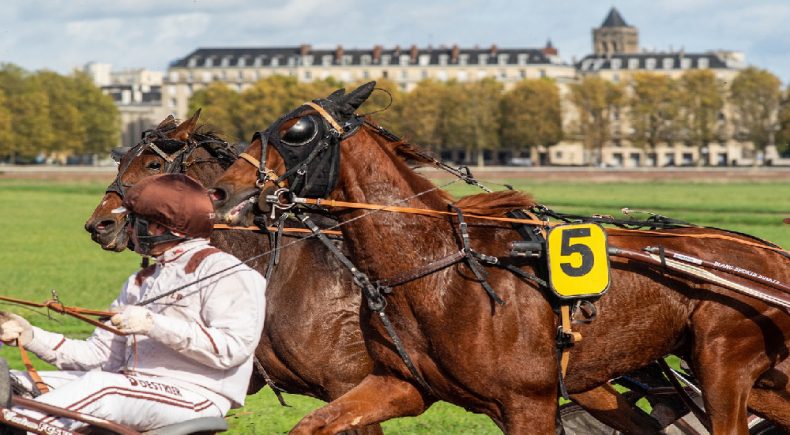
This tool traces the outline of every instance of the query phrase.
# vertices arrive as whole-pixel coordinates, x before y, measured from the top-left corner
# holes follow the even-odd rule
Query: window
[[[345,65],[351,65],[353,62],[353,56],[351,55],[344,55],[342,58],[342,64]]]
[[[362,75],[363,79],[367,79],[366,80],[370,78],[370,72],[367,70],[363,70]]]
[[[446,70],[439,70],[437,73],[437,79],[441,81],[445,81],[448,79],[448,75]]]
[[[457,77],[458,81],[463,82],[467,81],[468,79],[468,75],[466,71],[460,71],[457,73]]]
[[[221,61],[221,65],[222,67],[226,67],[230,66],[230,64],[231,56],[224,56]]]
[[[444,66],[447,65],[449,57],[447,54],[440,54],[438,58],[439,64],[440,65]]]
[[[311,71],[304,71],[304,76],[303,76],[305,81],[309,81],[313,78],[312,77]]]
[[[622,60],[618,58],[615,58],[611,60],[611,69],[615,69],[616,70],[621,68],[622,64]]]
[[[253,66],[256,67],[260,67],[262,66],[264,62],[265,56],[257,56],[254,61]]]
[[[314,56],[312,55],[306,55],[302,57],[302,61],[303,65],[307,66],[311,66],[313,64],[314,60]]]
[[[430,55],[426,54],[423,54],[419,56],[419,65],[422,66],[426,66],[430,64]]]
[[[499,66],[500,65],[505,65],[507,64],[509,59],[509,55],[507,54],[499,54],[497,58]]]
[[[488,58],[489,58],[488,54],[479,54],[478,57],[478,64],[483,65],[489,64],[488,63]]]
[[[481,70],[478,71],[478,78],[481,79],[485,78],[487,74],[486,70],[481,69]]]
[[[672,58],[664,58],[662,62],[662,65],[664,69],[670,69],[674,68],[674,59]]]
[[[214,65],[214,61],[213,57],[208,57],[205,59],[204,66],[205,67],[213,67]]]
[[[410,60],[410,56],[405,54],[401,54],[399,58],[399,64],[403,66],[405,66],[409,65]]]
[[[527,71],[525,69],[521,69],[519,72],[520,78],[522,79],[526,79],[527,77]]]
[[[239,70],[237,73],[237,80],[242,81],[244,77],[243,71]]]
[[[408,70],[404,70],[406,69],[402,70],[401,71],[401,75],[400,73],[401,79],[408,79]]]
[[[499,70],[499,72],[498,76],[500,80],[504,80],[507,78],[507,74],[506,70],[502,69],[503,70]]]
[[[278,67],[280,63],[280,61],[279,56],[274,56],[271,58],[270,65],[272,67]]]
[[[382,78],[388,78],[388,72],[387,70],[383,70],[382,73]]]
[[[422,70],[421,73],[421,78],[423,79],[427,79],[429,75],[428,72],[428,70]]]
[[[654,58],[647,58],[645,64],[645,68],[650,70],[655,69],[656,63],[656,59]]]
[[[630,58],[628,61],[628,68],[631,69],[639,69],[639,58]]]
[[[526,65],[528,60],[528,54],[526,53],[521,53],[517,55],[517,61],[518,65]]]
[[[469,60],[469,54],[460,54],[459,57],[459,65],[467,65]]]
[[[699,58],[697,62],[698,68],[703,69],[705,69],[709,67],[709,62],[708,58],[702,57],[700,58]]]
[[[541,78],[545,78],[547,75],[546,70],[544,69],[540,69],[539,71],[539,75]]]
[[[291,67],[296,66],[297,61],[296,57],[292,56],[289,56],[287,59],[287,65]]]
[[[682,58],[680,64],[682,69],[687,69],[691,68],[692,59],[688,58]]]
[[[322,66],[329,66],[332,64],[332,60],[333,56],[331,55],[323,55],[321,59],[322,59]]]
[[[391,55],[382,55],[381,60],[382,65],[389,65],[391,61]]]
[[[174,71],[171,71],[169,74],[169,81],[174,82],[178,82],[179,80],[179,73]]]
[[[370,65],[372,61],[372,56],[370,55],[362,55],[360,59],[361,66],[362,65]]]
[[[351,73],[347,71],[343,71],[340,75],[341,81],[348,82],[352,81],[351,80]]]
[[[693,163],[693,157],[692,153],[683,153],[682,156],[682,161],[684,166],[691,166]]]
[[[246,56],[242,56],[237,59],[237,67],[245,67],[247,62],[247,58]]]
[[[177,94],[177,90],[176,86],[168,86],[168,91],[170,95],[175,95]]]
[[[193,68],[197,66],[197,57],[191,57],[188,61],[188,67],[189,67]]]
[[[202,81],[205,82],[210,82],[212,78],[211,73],[206,71],[202,73]]]
[[[177,105],[176,100],[175,98],[170,98],[169,101],[169,108],[171,109],[175,109]]]

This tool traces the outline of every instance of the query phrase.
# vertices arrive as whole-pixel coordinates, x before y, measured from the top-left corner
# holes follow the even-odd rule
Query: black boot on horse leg
[[[289,433],[296,435],[303,434],[332,434],[373,424],[398,416],[415,416],[423,413],[432,402],[427,403],[424,397],[414,385],[395,377],[370,374],[360,384],[328,405],[318,409],[305,416]]]

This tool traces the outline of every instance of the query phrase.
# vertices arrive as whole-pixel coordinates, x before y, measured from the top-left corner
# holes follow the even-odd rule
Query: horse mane
[[[535,205],[535,201],[531,196],[518,191],[510,190],[478,194],[465,197],[455,202],[450,194],[442,189],[437,191],[448,204],[453,203],[465,213],[487,216],[502,216],[511,210],[529,208]],[[427,152],[401,139],[385,130],[383,132],[371,122],[370,128],[384,138],[389,149],[406,163],[417,167],[429,165],[436,166],[436,160]],[[422,175],[415,172],[413,176],[420,185],[420,190],[424,191],[434,187],[433,183]]]
[[[477,194],[465,197],[453,204],[465,213],[487,216],[503,216],[508,212],[517,209],[529,208],[535,205],[535,201],[530,195],[514,190],[506,190],[494,192]]]

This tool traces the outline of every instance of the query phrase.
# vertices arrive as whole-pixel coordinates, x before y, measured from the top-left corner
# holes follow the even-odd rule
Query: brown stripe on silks
[[[66,341],[66,339],[64,335],[59,342],[52,348],[52,351],[57,351]]]
[[[189,260],[185,268],[185,272],[188,274],[193,274],[205,258],[211,255],[223,251],[219,249],[214,247],[209,247],[198,252],[193,255]]]
[[[156,265],[154,264],[138,271],[135,277],[135,284],[138,286],[142,285],[143,282],[155,272]]]
[[[208,338],[213,347],[215,354],[219,354],[219,351],[217,346],[213,338],[209,333],[203,326],[198,323],[196,323],[201,330]]]

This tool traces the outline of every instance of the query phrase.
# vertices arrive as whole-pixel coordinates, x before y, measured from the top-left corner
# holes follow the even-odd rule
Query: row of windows
[[[336,57],[334,54],[326,54],[317,58],[313,55],[298,56],[288,55],[278,55],[270,56],[262,55],[252,58],[248,56],[241,56],[237,58],[235,67],[261,67],[265,65],[273,67],[284,66],[310,66],[314,65],[329,66],[333,65]],[[196,56],[189,59],[187,63],[188,68],[204,67],[208,68],[215,67],[230,67],[234,56],[227,55],[221,58],[217,64],[217,56],[209,56],[203,59],[202,65],[198,65],[201,58]],[[389,54],[382,54],[380,60],[380,65],[412,65],[412,57],[408,54],[403,54],[396,56]],[[503,53],[494,55],[482,53],[477,55],[477,64],[489,64],[490,60],[495,60],[496,64],[503,65],[509,64],[511,54]],[[422,66],[431,65],[431,54],[420,54],[416,60],[416,64]],[[529,53],[518,53],[516,57],[516,65],[526,65],[531,58]],[[457,65],[467,65],[473,59],[469,53],[461,53],[458,57]],[[374,65],[372,55],[366,54],[359,57],[360,65]],[[448,65],[451,60],[449,54],[439,54],[437,57],[438,65]],[[340,59],[339,65],[353,65],[353,55],[343,55]]]
[[[168,78],[171,83],[178,83],[183,76],[189,83],[197,81],[207,83],[213,81],[256,81],[267,75],[259,71],[225,70],[209,71],[198,72],[188,71],[183,75],[177,71],[171,71]],[[521,69],[515,74],[506,70],[492,71],[483,69],[476,71],[457,71],[451,76],[461,81],[465,81],[471,78],[481,79],[487,77],[495,77],[501,80],[512,78],[524,79],[528,77],[527,70]],[[390,76],[389,71],[385,70],[381,72],[381,77],[386,78],[405,80],[414,79],[426,79],[432,77],[442,81],[447,80],[451,77],[447,70],[437,70],[432,76],[430,70],[422,70],[418,73],[413,70],[400,70],[397,75]],[[356,78],[368,79],[373,76],[370,71],[364,70],[359,74],[354,74],[350,71],[344,71],[339,74],[331,74],[327,71],[322,71],[317,76],[310,70],[302,72],[300,78],[306,81],[311,81],[315,79],[323,79],[333,76],[343,81],[351,81]],[[539,69],[535,77],[546,77],[547,73],[545,69]]]
[[[687,57],[679,59],[679,66],[676,58],[672,57],[667,57],[660,60],[662,69],[674,69],[679,67],[681,69],[688,69],[692,67],[692,59]],[[598,70],[602,68],[606,59],[588,59],[583,62],[582,70]],[[651,70],[657,69],[658,65],[658,59],[654,58],[646,58],[644,61],[644,69]],[[620,58],[614,58],[610,60],[610,66],[612,70],[622,69],[624,66],[624,59]],[[627,69],[640,69],[640,58],[627,58]],[[709,67],[709,59],[705,57],[701,57],[697,59],[697,68],[701,69],[705,69]]]

